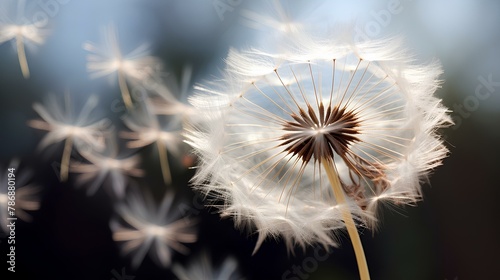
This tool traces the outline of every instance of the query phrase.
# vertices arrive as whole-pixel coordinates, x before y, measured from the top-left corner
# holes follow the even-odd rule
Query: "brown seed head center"
[[[282,129],[287,132],[279,138],[283,141],[281,144],[289,154],[296,155],[302,159],[304,163],[308,163],[313,156],[315,161],[319,161],[323,158],[333,159],[335,153],[343,158],[348,150],[349,144],[360,140],[356,136],[359,132],[358,128],[359,124],[358,118],[354,112],[348,111],[344,108],[334,107],[329,106],[325,111],[323,103],[319,103],[317,113],[309,104],[306,111],[300,107],[298,115],[294,113],[290,115],[294,120],[285,122]]]

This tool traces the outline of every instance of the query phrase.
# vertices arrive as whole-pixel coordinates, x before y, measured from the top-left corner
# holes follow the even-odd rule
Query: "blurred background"
[[[117,132],[125,129],[122,120],[125,114],[118,85],[106,78],[91,79],[86,67],[86,51],[82,47],[85,42],[103,42],[100,30],[112,22],[119,35],[119,43],[125,54],[145,42],[150,44],[151,54],[163,62],[162,72],[179,99],[186,101],[181,84],[190,86],[218,77],[224,66],[223,60],[230,48],[242,49],[266,43],[266,31],[247,18],[249,14],[272,15],[270,1],[216,0],[111,0],[103,1],[49,0],[26,2],[26,18],[37,18],[39,25],[49,32],[43,45],[26,46],[26,54],[30,72],[29,80],[22,77],[14,40],[0,44],[0,163],[5,172],[12,159],[20,159],[19,172],[32,170],[30,182],[41,187],[39,210],[29,212],[33,219],[30,223],[19,221],[16,226],[16,274],[7,273],[6,257],[8,245],[4,237],[0,243],[2,279],[16,279],[24,275],[40,279],[176,279],[170,268],[159,267],[147,256],[139,268],[130,267],[130,258],[122,256],[112,236],[108,221],[114,216],[115,198],[102,187],[94,196],[87,196],[84,188],[77,188],[71,173],[67,182],[59,183],[57,166],[62,154],[62,142],[40,152],[37,147],[45,132],[28,127],[27,121],[40,118],[31,105],[43,102],[51,92],[60,98],[68,91],[73,103],[81,106],[91,94],[100,96],[96,114],[110,119]],[[364,231],[362,239],[373,279],[445,279],[450,280],[497,279],[500,247],[499,181],[495,176],[500,170],[500,1],[488,0],[291,1],[282,1],[283,9],[292,21],[309,22],[328,28],[337,24],[354,25],[357,38],[364,40],[397,35],[402,35],[418,60],[426,63],[436,57],[443,65],[443,85],[437,94],[450,109],[455,125],[442,131],[451,153],[423,187],[424,200],[415,207],[383,209],[379,231],[375,232]],[[240,275],[248,279],[357,279],[357,268],[352,248],[347,236],[341,236],[342,243],[326,257],[324,249],[312,247],[305,251],[297,249],[294,256],[287,254],[285,246],[278,240],[268,240],[256,254],[251,256],[257,236],[234,229],[231,219],[222,219],[211,211],[200,206],[199,198],[190,190],[188,182],[194,171],[184,167],[189,158],[170,157],[174,183],[165,188],[154,147],[138,149],[146,176],[134,181],[142,188],[148,189],[159,200],[166,189],[175,191],[178,203],[191,206],[190,214],[200,218],[197,243],[187,244],[193,255],[205,249],[209,249],[216,264],[230,255],[236,258]],[[0,26],[15,18],[18,1],[0,0]],[[190,256],[174,253],[173,262],[188,263]],[[302,269],[300,273],[293,270],[298,267]]]

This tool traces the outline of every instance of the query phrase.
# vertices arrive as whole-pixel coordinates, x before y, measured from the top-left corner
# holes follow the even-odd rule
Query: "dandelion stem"
[[[129,90],[127,85],[126,80],[122,72],[122,71],[119,70],[118,73],[118,77],[119,85],[123,100],[128,110],[132,109],[132,102]]]
[[[69,162],[71,154],[73,143],[73,139],[70,135],[65,141],[65,144],[61,161],[60,178],[61,182],[65,182],[67,180],[69,167]]]
[[[164,183],[168,185],[171,184],[171,176],[169,164],[168,162],[167,151],[161,141],[156,141],[159,153],[160,161],[161,168],[164,181]]]
[[[24,78],[27,79],[30,77],[30,74],[26,56],[23,37],[20,33],[16,37],[16,44],[18,56],[19,61],[22,72]]]
[[[370,277],[366,260],[363,247],[351,213],[346,207],[341,208],[343,218],[355,252],[359,272],[361,280],[369,280]],[[341,185],[333,160],[329,159],[323,158],[322,163],[332,187],[336,200],[339,205],[348,205],[343,191]]]

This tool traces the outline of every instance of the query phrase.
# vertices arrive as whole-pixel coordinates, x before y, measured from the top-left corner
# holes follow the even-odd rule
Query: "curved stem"
[[[131,110],[132,108],[132,101],[128,87],[124,76],[121,70],[118,70],[118,79],[119,85],[123,100],[127,109]]]
[[[356,228],[354,220],[350,211],[345,207],[341,208],[343,218],[355,252],[359,272],[361,280],[369,280],[370,278],[368,268],[364,251],[359,234]],[[331,159],[323,158],[321,161],[326,172],[330,183],[332,187],[338,205],[342,205],[347,206],[347,202],[343,191],[341,185],[340,181],[335,165]]]
[[[22,73],[24,78],[27,79],[29,78],[30,74],[26,56],[23,37],[22,35],[18,34],[16,37],[16,44],[18,56],[19,61]]]
[[[171,176],[169,164],[168,162],[167,151],[161,142],[162,141],[156,141],[157,145],[160,159],[160,162],[164,183],[168,185],[171,184],[172,179]]]
[[[69,163],[72,149],[73,141],[73,137],[71,136],[65,140],[65,144],[61,161],[60,178],[60,182],[64,182],[68,179]]]

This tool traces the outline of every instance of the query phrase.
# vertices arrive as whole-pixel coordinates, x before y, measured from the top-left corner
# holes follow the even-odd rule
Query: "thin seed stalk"
[[[16,37],[16,44],[18,56],[18,58],[23,76],[27,80],[30,76],[30,74],[26,56],[24,45],[24,40],[22,35],[18,34]]]
[[[130,110],[132,109],[132,101],[130,93],[127,85],[126,80],[121,70],[118,70],[118,78],[119,86],[122,96],[124,102],[127,109]]]
[[[61,183],[66,181],[68,177],[69,165],[70,158],[73,144],[73,137],[71,136],[65,140],[65,144],[61,161],[60,178]]]
[[[343,218],[354,249],[358,267],[359,272],[361,280],[369,280],[370,278],[369,272],[364,251],[358,231],[357,231],[353,217],[350,211],[345,207],[341,208]],[[332,187],[336,200],[339,205],[347,205],[346,198],[342,189],[339,177],[332,159],[328,159],[324,158],[321,161],[326,172],[330,183]]]
[[[167,151],[164,146],[159,139],[156,143],[157,143],[158,150],[159,154],[161,168],[164,181],[165,184],[167,185],[171,184],[172,179],[171,176],[169,164],[167,155]]]

